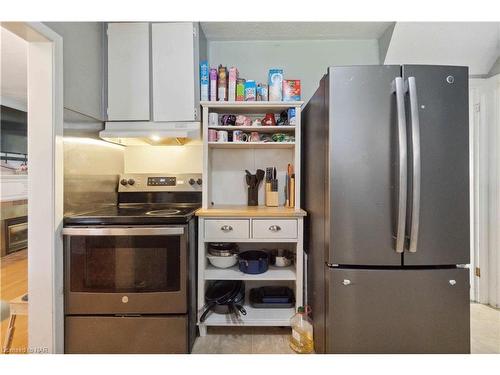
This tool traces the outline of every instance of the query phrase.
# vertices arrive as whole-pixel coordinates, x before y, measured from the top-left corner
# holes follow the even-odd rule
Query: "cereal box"
[[[236,101],[236,86],[238,78],[239,73],[237,68],[233,67],[232,66],[229,70],[229,74],[228,93],[228,101]]]
[[[283,101],[300,101],[301,97],[301,87],[300,80],[283,80]]]
[[[245,101],[255,101],[256,99],[256,82],[253,80],[247,80],[245,83]]]
[[[200,63],[200,100],[204,101],[208,101],[209,99],[209,70],[208,61],[205,60]]]
[[[245,79],[239,79],[237,80],[236,91],[236,101],[244,101],[245,99]]]
[[[283,69],[273,69],[275,68],[269,70],[268,78],[269,92],[269,101],[282,101],[282,95],[283,73]]]
[[[210,71],[210,101],[216,101],[217,99],[217,69],[215,68],[211,68]]]

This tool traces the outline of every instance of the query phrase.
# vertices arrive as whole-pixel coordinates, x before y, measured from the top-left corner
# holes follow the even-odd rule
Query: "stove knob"
[[[197,182],[198,185],[202,185],[202,179],[200,178],[198,178],[196,182]]]
[[[121,185],[126,186],[128,183],[129,182],[125,179],[122,179],[120,182]]]
[[[195,180],[192,178],[188,181],[190,185],[194,185],[195,184]]]
[[[133,179],[129,179],[128,182],[129,185],[134,185],[135,184],[135,180]]]

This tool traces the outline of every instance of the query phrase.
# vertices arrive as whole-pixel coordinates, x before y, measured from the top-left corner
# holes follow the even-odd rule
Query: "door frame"
[[[2,22],[1,26],[12,32],[28,42],[28,183],[28,286],[29,304],[28,327],[28,353],[63,353],[64,343],[63,286],[63,244],[62,240],[63,204],[63,38],[41,22]]]
[[[471,297],[473,301],[498,307],[500,306],[500,257],[498,253],[500,246],[500,237],[497,233],[500,226],[500,166],[498,149],[500,145],[500,74],[490,78],[470,79],[470,111],[471,139],[470,144],[474,150],[471,162],[472,167],[471,182],[473,186],[471,200],[471,213],[472,217],[471,230],[471,283],[472,290]],[[475,267],[480,267],[480,277],[475,275]]]

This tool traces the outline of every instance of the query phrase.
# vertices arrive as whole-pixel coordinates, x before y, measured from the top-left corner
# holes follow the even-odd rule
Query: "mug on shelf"
[[[251,132],[249,138],[248,142],[259,142],[260,140],[260,134],[257,132]]]
[[[260,119],[255,119],[252,124],[252,126],[260,126],[258,127],[262,126],[262,123]]]
[[[218,132],[217,130],[217,142],[228,142],[228,131],[223,130],[219,130]]]
[[[213,129],[208,129],[208,141],[211,142],[216,142],[217,140],[217,130]]]
[[[223,114],[221,118],[221,124],[224,125],[235,125],[236,121],[236,116],[231,114]]]
[[[282,133],[276,133],[272,135],[272,140],[275,142],[284,142],[285,140],[286,134]]]
[[[218,113],[209,113],[209,126],[215,126],[219,125]]]
[[[275,126],[276,124],[275,115],[272,113],[267,113],[261,122],[262,124],[262,126]]]
[[[251,126],[252,124],[251,118],[248,117],[243,115],[239,115],[236,117],[235,124],[237,126]]]
[[[241,130],[237,130],[233,131],[233,142],[247,142],[249,138],[248,134],[245,133]]]

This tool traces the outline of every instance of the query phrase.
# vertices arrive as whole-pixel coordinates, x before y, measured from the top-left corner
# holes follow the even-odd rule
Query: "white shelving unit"
[[[296,270],[294,266],[286,267],[280,267],[270,266],[268,271],[265,273],[256,275],[246,274],[240,271],[237,266],[226,269],[217,268],[207,263],[204,274],[205,280],[296,280],[297,276]]]
[[[198,320],[204,310],[205,303],[204,296],[208,283],[218,280],[244,280],[246,287],[246,298],[244,306],[248,314],[236,318],[234,314],[226,315],[211,313],[203,323],[198,322],[201,335],[207,335],[207,326],[288,326],[297,306],[303,305],[304,254],[303,249],[303,218],[306,214],[300,207],[300,119],[302,102],[201,102],[203,109],[203,200],[202,207],[197,213],[199,220],[198,265]],[[256,275],[246,274],[240,271],[237,265],[227,269],[222,269],[212,266],[206,257],[209,242],[234,242],[240,244],[241,250],[252,248],[257,249],[286,248],[295,253],[295,261],[291,266],[282,268],[270,266],[267,272]],[[254,173],[256,169],[277,166],[280,189],[283,189],[287,163],[294,164],[295,182],[295,207],[284,207],[284,192],[280,192],[280,207],[246,206],[247,194],[244,179],[246,168]],[[262,118],[268,113],[278,114],[290,108],[295,108],[296,122],[294,126],[236,126],[208,125],[209,113],[247,115],[252,118]],[[251,288],[270,285],[283,285],[294,289],[296,305],[294,308],[255,308],[250,305],[249,294]],[[295,136],[295,142],[208,142],[208,129],[265,133],[269,135],[276,133],[290,134]],[[259,203],[264,204],[263,194],[264,186],[260,186]],[[235,228],[231,231],[218,230],[223,227]],[[276,232],[271,230],[277,226],[281,229]]]
[[[295,126],[258,126],[260,127],[254,126],[240,126],[220,125],[216,126],[210,125],[208,128],[218,130],[228,130],[232,131],[234,130],[253,131],[257,131],[261,133],[268,133],[289,132],[295,132]]]
[[[290,317],[295,313],[295,308],[277,309],[257,309],[247,305],[244,306],[248,314],[241,318],[235,318],[234,315],[212,314],[208,317],[204,324],[207,326],[230,326],[234,325],[247,326],[289,326]]]
[[[266,149],[275,148],[295,148],[295,142],[208,142],[208,146],[212,148],[268,148]]]

